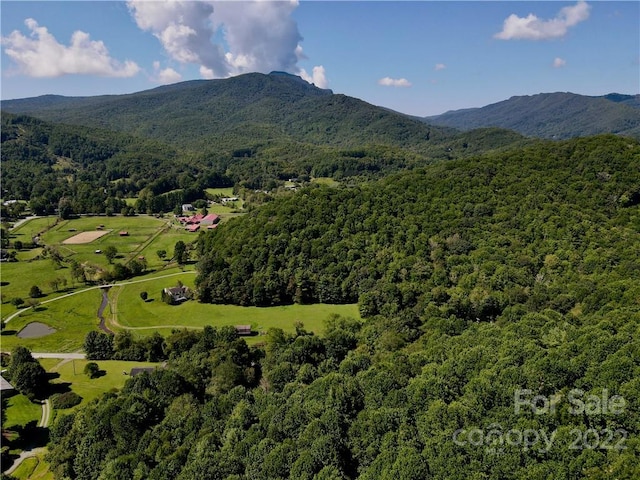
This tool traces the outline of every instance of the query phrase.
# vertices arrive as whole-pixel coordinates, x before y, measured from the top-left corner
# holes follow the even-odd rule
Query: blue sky
[[[448,110],[482,106],[515,96],[560,91],[599,96],[611,92],[640,94],[640,2],[586,1],[511,2],[381,1],[180,2],[133,0],[128,2],[38,1],[1,1],[2,70],[1,99],[32,97],[49,93],[74,96],[128,93],[178,81],[205,78],[224,78],[248,72],[282,70],[299,75],[317,85],[409,114],[424,116],[442,113]]]

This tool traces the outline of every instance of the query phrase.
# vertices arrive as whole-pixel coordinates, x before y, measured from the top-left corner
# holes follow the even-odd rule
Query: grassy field
[[[323,332],[325,320],[333,313],[356,318],[360,318],[357,304],[341,305],[316,304],[312,305],[291,305],[263,308],[226,305],[202,304],[196,301],[188,301],[178,305],[168,305],[161,301],[162,288],[174,286],[179,278],[185,286],[193,287],[195,275],[186,275],[142,283],[138,283],[114,288],[108,293],[119,325],[143,335],[150,334],[154,331],[169,332],[172,328],[181,327],[202,328],[207,325],[216,326],[250,324],[254,330],[260,332],[275,327],[288,331],[295,331],[295,322],[302,321],[306,329],[318,333]],[[147,302],[141,301],[140,294],[144,290],[150,295]],[[257,341],[258,337],[249,337],[249,341]]]
[[[97,313],[102,297],[99,288],[74,294],[47,304],[42,304],[35,309],[29,309],[7,323],[2,334],[2,351],[9,351],[18,345],[22,345],[33,351],[74,352],[80,349],[87,333],[96,328],[99,322]],[[57,330],[54,334],[43,337],[30,339],[20,338],[16,335],[24,326],[35,321],[43,323]]]
[[[193,269],[182,272],[176,268],[157,272],[149,276],[118,284],[109,291],[110,306],[105,312],[109,328],[115,331],[121,328],[130,329],[140,336],[150,335],[155,331],[167,336],[174,328],[202,328],[207,325],[219,326],[249,324],[258,332],[274,327],[281,328],[287,331],[295,331],[295,322],[303,322],[306,329],[318,333],[323,331],[325,320],[333,313],[360,319],[357,304],[343,305],[291,305],[265,308],[228,305],[201,304],[195,300],[172,306],[161,301],[162,288],[174,286],[179,279],[186,286],[193,287],[195,279]],[[86,334],[98,326],[97,312],[102,299],[101,289],[95,288],[42,304],[35,309],[29,309],[13,319],[6,325],[2,337],[2,350],[9,351],[20,344],[34,351],[73,352],[80,350]],[[36,321],[57,329],[55,333],[40,338],[22,339],[15,335],[29,323]],[[139,296],[142,291],[148,292],[149,299],[144,303]],[[258,341],[260,337],[247,337],[249,344]]]
[[[36,456],[25,459],[19,467],[13,472],[11,476],[20,480],[53,480],[54,478],[53,473],[49,471],[49,467],[44,458],[44,453],[43,453]]]
[[[83,398],[81,403],[75,407],[63,411],[67,413],[80,406],[87,403],[108,391],[116,389],[120,390],[131,376],[128,375],[133,367],[137,367],[160,366],[156,363],[120,361],[111,360],[107,361],[97,361],[100,370],[104,371],[104,375],[97,378],[91,379],[84,373],[84,368],[88,361],[84,360],[74,360],[68,362],[60,363],[52,369],[61,376],[52,382],[55,383],[70,384],[70,389]],[[127,372],[126,376],[123,372]]]
[[[86,217],[56,222],[56,217],[31,219],[12,232],[17,240],[23,236],[25,242],[30,241],[31,236],[49,227],[48,231],[41,235],[41,243],[54,246],[69,260],[73,259],[81,263],[88,263],[104,270],[112,268],[104,255],[95,253],[96,250],[103,250],[110,245],[115,246],[119,253],[116,262],[126,262],[139,256],[145,256],[150,271],[169,268],[173,265],[157,256],[157,250],[166,250],[168,258],[172,256],[175,243],[179,240],[191,243],[197,235],[171,224],[171,218],[161,219],[150,216],[128,217],[117,216],[113,217]],[[2,302],[0,306],[0,315],[4,318],[18,310],[9,302],[16,297],[28,300],[30,287],[37,285],[45,295],[39,301],[47,300],[85,286],[75,283],[70,274],[70,269],[65,265],[60,268],[49,259],[35,258],[43,252],[39,249],[23,250],[18,253],[18,263],[3,263],[0,271]],[[60,242],[80,232],[94,230],[101,225],[110,233],[87,244],[73,245],[65,245]],[[55,291],[51,281],[59,277],[66,281],[65,292]],[[128,236],[119,236],[120,230],[129,232]],[[56,288],[63,289],[61,284]]]
[[[6,420],[2,427],[5,429],[10,429],[16,426],[23,426],[34,421],[37,423],[41,418],[42,408],[40,404],[33,403],[25,396],[21,394],[16,394],[6,399],[7,403]]]

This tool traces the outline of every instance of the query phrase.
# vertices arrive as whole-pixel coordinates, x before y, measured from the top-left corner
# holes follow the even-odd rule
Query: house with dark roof
[[[184,286],[178,286],[174,287],[163,288],[162,296],[163,300],[168,299],[168,303],[172,303],[173,304],[182,302],[188,300],[188,293],[189,289]]]
[[[0,374],[0,392],[10,392],[15,390],[15,387],[7,380],[2,376]]]

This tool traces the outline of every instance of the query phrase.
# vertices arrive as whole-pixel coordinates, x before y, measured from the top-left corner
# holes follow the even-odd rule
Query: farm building
[[[123,237],[124,236],[129,236],[129,235],[128,231],[120,231],[119,234],[119,236]]]
[[[252,330],[251,325],[236,325],[235,328],[237,334],[241,336],[248,336],[252,335]]]
[[[212,213],[205,216],[201,219],[200,224],[208,226],[217,224],[220,220],[220,217],[217,215]]]

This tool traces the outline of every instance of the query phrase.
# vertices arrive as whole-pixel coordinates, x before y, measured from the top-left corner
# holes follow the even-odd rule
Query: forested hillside
[[[103,213],[107,212],[152,213],[169,212],[181,204],[204,198],[204,188],[235,186],[251,189],[275,189],[290,178],[328,177],[357,180],[380,177],[385,174],[426,165],[440,160],[468,156],[480,152],[498,150],[524,143],[523,138],[515,133],[494,129],[479,130],[442,139],[442,132],[436,131],[439,140],[428,155],[412,147],[415,137],[429,136],[429,129],[419,122],[397,123],[390,117],[380,116],[380,110],[371,106],[355,115],[351,109],[356,99],[340,96],[329,96],[333,100],[316,113],[320,119],[318,124],[308,123],[304,141],[270,138],[268,131],[281,129],[277,124],[243,124],[241,137],[231,136],[226,146],[211,141],[211,125],[193,119],[194,124],[204,125],[208,133],[194,132],[173,124],[167,128],[179,136],[196,135],[195,145],[179,147],[165,142],[162,134],[153,139],[108,129],[48,122],[24,115],[2,112],[2,137],[3,199],[28,200],[32,211],[37,214],[53,213],[65,197],[72,213]],[[304,125],[308,110],[302,109],[291,114],[299,125]],[[141,200],[134,210],[124,208],[125,197],[137,197]],[[203,142],[208,144],[203,150],[196,147]],[[324,143],[331,136],[335,141]]]
[[[203,188],[215,186],[229,186],[233,183],[220,172],[201,162],[190,162],[190,157],[178,153],[175,148],[156,141],[105,130],[47,123],[32,117],[2,113],[1,157],[3,182],[2,198],[28,200],[31,211],[36,214],[51,214],[62,205],[71,213],[134,213],[133,209],[128,209],[123,198],[136,196],[141,193],[147,198],[157,198],[158,207],[150,209],[150,213],[172,210],[176,203],[203,197]],[[161,202],[159,195],[181,188],[185,192],[171,203]]]
[[[75,98],[50,96],[1,102],[3,111],[32,115],[47,121],[112,129],[162,141],[183,149],[211,154],[241,150],[253,151],[273,145],[305,145],[346,148],[381,145],[436,159],[455,157],[466,154],[466,149],[453,150],[453,146],[460,138],[459,132],[451,128],[430,126],[419,120],[369,104],[361,100],[318,88],[293,75],[275,72],[268,75],[253,73],[222,80],[190,81],[127,95]],[[493,144],[507,145],[517,140],[511,132],[492,130]],[[485,146],[473,144],[474,151]]]
[[[542,142],[520,150],[443,163],[358,186],[337,188],[313,187],[274,201],[201,237],[198,289],[202,301],[264,305],[292,302],[359,302],[364,321],[330,318],[322,338],[298,326],[294,335],[271,329],[263,346],[250,348],[229,329],[175,332],[163,342],[169,368],[130,379],[121,393],[110,394],[73,414],[59,416],[52,430],[49,459],[58,479],[372,479],[632,479],[640,477],[640,146],[639,142],[610,135],[560,142]],[[589,401],[589,408],[573,409],[572,397]],[[603,406],[614,395],[618,409]],[[523,407],[515,401],[522,394],[530,401]]]
[[[447,112],[441,115],[424,118],[427,123],[466,130],[483,127],[498,127],[511,129],[527,136],[554,139],[562,139],[606,133],[614,133],[640,139],[640,96],[634,95],[611,94],[599,97],[584,96],[571,93],[559,92],[555,93],[545,93],[529,96],[518,96],[480,108],[476,108]]]

